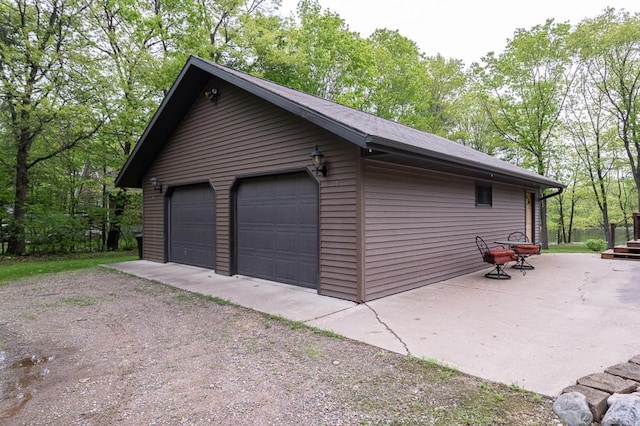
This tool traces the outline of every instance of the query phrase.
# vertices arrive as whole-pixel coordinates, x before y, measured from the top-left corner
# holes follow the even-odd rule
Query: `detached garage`
[[[191,56],[153,118],[115,182],[118,186],[143,188],[144,257],[149,261],[182,263],[214,269],[217,274],[247,276],[316,289],[320,294],[363,302],[485,268],[473,242],[478,233],[488,240],[503,239],[513,230],[525,231],[534,242],[539,238],[539,201],[542,188],[564,188],[560,183],[453,142]]]

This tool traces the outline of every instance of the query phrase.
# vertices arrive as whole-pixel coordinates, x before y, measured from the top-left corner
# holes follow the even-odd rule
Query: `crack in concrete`
[[[589,274],[590,273],[586,272],[583,278],[582,283],[578,288],[578,290],[582,303],[586,303],[586,299],[585,292],[586,294],[585,288],[589,283]]]
[[[387,324],[382,320],[376,310],[366,303],[362,303],[366,306],[373,312],[378,322],[384,326],[404,347],[406,352],[406,355],[410,356],[411,354],[410,350],[409,350],[408,346],[396,332]]]

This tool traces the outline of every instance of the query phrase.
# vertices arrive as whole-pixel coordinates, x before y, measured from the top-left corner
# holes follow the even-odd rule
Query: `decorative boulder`
[[[613,394],[607,400],[609,407],[602,421],[602,426],[640,426],[640,394],[636,393],[631,394]]]
[[[553,410],[560,419],[568,426],[589,426],[593,420],[593,416],[590,410],[586,397],[582,394],[578,392],[569,392],[559,396],[553,403]]]

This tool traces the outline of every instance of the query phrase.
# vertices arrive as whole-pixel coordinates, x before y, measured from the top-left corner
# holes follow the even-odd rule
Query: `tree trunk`
[[[26,132],[22,132],[16,158],[15,193],[13,217],[10,223],[7,254],[12,255],[22,255],[26,252],[25,229],[24,223],[26,211],[26,202],[28,183],[28,171],[27,158],[29,142],[29,138]]]
[[[109,205],[107,187],[103,182],[102,187],[102,204],[101,223],[101,251],[104,251],[106,249],[107,235],[108,209]],[[103,169],[103,173],[106,177],[107,173],[106,165]]]
[[[557,227],[558,225],[558,230],[556,234],[557,235],[556,242],[557,244],[566,243],[566,232],[564,212],[564,197],[561,193],[558,197],[558,203],[559,207],[558,209],[559,217]]]
[[[637,205],[636,211],[640,211],[640,166],[638,166],[638,171],[635,176],[636,190],[638,194]],[[638,161],[640,164],[640,154],[639,152]]]
[[[575,195],[575,191],[572,191],[571,200],[570,218],[569,223],[568,237],[566,241],[565,242],[567,243],[572,243],[573,227],[574,222],[577,200]]]
[[[116,195],[110,194],[109,199],[110,209],[112,212],[107,239],[107,251],[113,251],[118,250],[119,246],[119,241],[121,234],[121,222],[125,211],[127,199],[126,189],[121,188]]]
[[[603,218],[603,227],[605,240],[609,243],[609,242],[613,242],[613,245],[615,245],[615,235],[612,235],[611,230],[611,226],[609,220],[608,211],[606,210],[602,212]]]

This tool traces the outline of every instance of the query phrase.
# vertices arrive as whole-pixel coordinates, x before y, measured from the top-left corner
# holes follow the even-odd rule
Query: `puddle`
[[[16,415],[32,398],[37,391],[36,384],[49,374],[50,370],[47,366],[48,363],[55,361],[56,357],[55,355],[44,356],[35,354],[8,364],[6,351],[0,350],[0,375],[2,386],[0,386],[0,403],[6,402],[9,408],[0,408],[0,420],[10,418]]]
[[[23,367],[31,367],[43,363],[49,362],[55,360],[55,355],[50,356],[46,357],[42,357],[37,355],[32,355],[31,357],[25,358],[12,364],[10,368],[14,368],[15,369]]]

